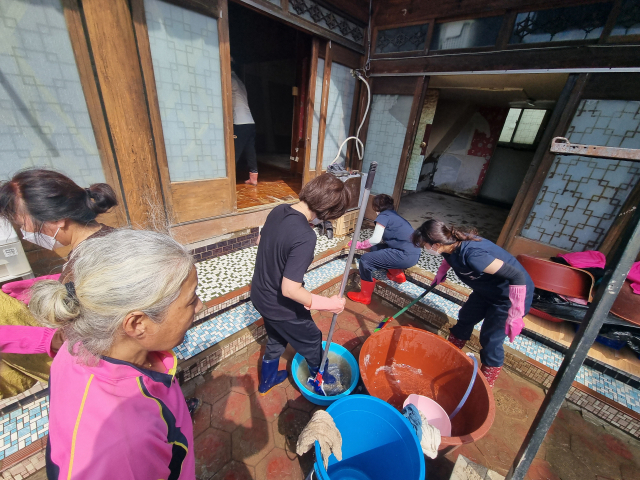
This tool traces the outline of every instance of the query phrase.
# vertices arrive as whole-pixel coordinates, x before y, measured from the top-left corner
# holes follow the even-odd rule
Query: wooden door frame
[[[168,219],[172,225],[201,220],[237,211],[236,189],[235,154],[233,135],[233,114],[231,92],[231,75],[228,22],[228,7],[227,0],[220,0],[206,7],[190,2],[167,0],[162,1],[195,11],[217,21],[220,59],[225,161],[227,177],[179,182],[171,182],[153,66],[144,5],[144,0],[131,0],[132,11],[137,40],[140,61],[147,93],[148,108],[152,126],[158,166]],[[228,196],[213,195],[212,193],[226,190]],[[208,208],[204,215],[199,212]],[[207,199],[210,203],[203,203],[203,199]]]
[[[98,220],[102,223],[115,227],[127,225],[130,221],[128,217],[123,190],[118,174],[115,152],[104,113],[96,76],[94,74],[88,42],[83,25],[83,21],[78,0],[62,0],[63,11],[85,100],[105,178],[106,183],[114,189],[119,204],[108,212],[101,215]]]
[[[309,181],[315,177],[315,172],[311,175],[310,165],[311,147],[314,109],[317,71],[320,46],[320,39],[316,37],[312,37],[312,43],[307,93],[305,117],[306,127],[305,125],[304,158],[304,163],[302,184],[305,185]]]

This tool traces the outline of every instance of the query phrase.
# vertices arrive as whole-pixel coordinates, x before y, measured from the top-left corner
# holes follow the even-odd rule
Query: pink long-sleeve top
[[[48,478],[76,480],[195,480],[195,461],[192,422],[184,396],[175,378],[177,359],[173,351],[153,353],[164,367],[165,372],[145,369],[123,361],[104,357],[91,366],[80,363],[78,357],[70,355],[66,342],[57,353],[52,363],[49,387],[50,391],[49,433],[46,457]],[[0,347],[15,353],[42,353],[56,330],[33,327],[0,327]],[[19,332],[18,329],[29,329],[34,332]]]
[[[51,357],[55,356],[51,346],[51,342],[56,330],[52,328],[25,326],[4,325],[6,326],[0,326],[0,353],[37,354],[46,353]]]

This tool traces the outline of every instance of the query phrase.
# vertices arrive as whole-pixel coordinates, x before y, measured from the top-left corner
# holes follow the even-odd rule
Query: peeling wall
[[[455,138],[438,159],[437,169],[433,179],[436,189],[464,196],[477,197],[484,180],[491,158],[495,150],[500,132],[504,123],[508,109],[504,108],[484,107],[479,107]]]

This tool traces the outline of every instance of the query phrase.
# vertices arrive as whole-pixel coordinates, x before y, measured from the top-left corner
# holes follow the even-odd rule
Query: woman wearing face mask
[[[40,169],[30,169],[18,173],[10,180],[0,185],[0,215],[20,227],[24,239],[45,249],[52,250],[68,245],[73,249],[89,237],[104,235],[113,229],[97,222],[95,218],[118,204],[114,190],[109,185],[102,183],[93,184],[88,188],[82,188],[66,176],[52,170]],[[65,265],[60,281],[63,283],[67,274]]]
[[[176,379],[177,359],[171,350],[181,343],[202,303],[196,294],[197,276],[192,257],[186,249],[168,236],[155,232],[121,229],[103,236],[90,238],[74,249],[69,269],[74,280],[62,284],[51,280],[35,283],[29,307],[36,318],[46,325],[63,329],[67,340],[55,357],[51,368],[49,430],[46,460],[47,474],[50,479],[161,479],[195,480],[194,440],[192,423],[184,397]]]
[[[79,186],[66,176],[54,171],[43,169],[30,169],[19,173],[9,180],[0,184],[0,215],[19,227],[25,240],[50,250],[70,245],[73,249],[88,238],[105,234],[114,229],[96,222],[96,216],[107,211],[118,203],[113,188],[106,184],[94,184],[86,189]],[[0,350],[3,354],[0,372],[0,399],[13,396],[31,387],[37,381],[47,381],[51,362],[50,356],[54,355],[64,341],[61,330],[40,328],[22,303],[0,292],[0,303],[2,310],[0,317]],[[27,346],[39,347],[32,351],[41,355],[18,355],[19,351]],[[59,281],[63,281],[70,275],[66,264]],[[28,293],[22,299],[28,304]]]
[[[504,362],[503,340],[508,336],[512,342],[524,326],[523,318],[529,311],[533,296],[534,286],[532,280],[522,265],[510,254],[502,248],[472,232],[467,233],[436,220],[428,220],[413,233],[413,241],[415,245],[442,255],[444,259],[431,285],[442,283],[450,267],[462,281],[470,287],[473,291],[459,312],[458,322],[450,330],[449,342],[461,349],[470,338],[475,325],[484,320],[480,333],[482,371],[492,388]]]
[[[360,260],[359,269],[361,281],[361,292],[347,292],[348,297],[353,301],[367,305],[371,303],[371,297],[375,287],[375,280],[372,276],[373,272],[379,269],[387,269],[387,278],[398,283],[402,283],[406,281],[404,269],[412,267],[417,264],[422,250],[411,242],[413,228],[409,222],[395,212],[393,198],[385,194],[381,194],[374,197],[372,205],[373,209],[377,214],[375,228],[372,237],[364,241],[357,242],[357,249],[370,249],[370,252],[363,254]]]

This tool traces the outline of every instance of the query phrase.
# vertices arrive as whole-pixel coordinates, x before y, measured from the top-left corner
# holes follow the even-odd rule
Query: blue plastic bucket
[[[301,393],[305,398],[316,405],[327,406],[332,404],[338,400],[348,396],[355,388],[359,379],[359,369],[358,362],[350,352],[339,344],[331,343],[329,351],[342,357],[347,361],[351,370],[351,383],[348,389],[342,393],[334,396],[325,396],[319,395],[309,390],[303,385],[301,385],[297,377],[297,372],[304,359],[300,354],[296,354],[292,362],[291,370],[293,378]],[[325,349],[326,342],[323,341],[322,345]]]
[[[314,465],[315,477],[322,480],[423,480],[425,476],[425,463],[423,453],[413,427],[395,408],[380,399],[365,395],[352,395],[332,404],[326,411],[331,414],[342,437],[342,461],[338,462],[334,455],[330,457],[328,469],[324,468],[318,441],[315,445],[316,461]]]

